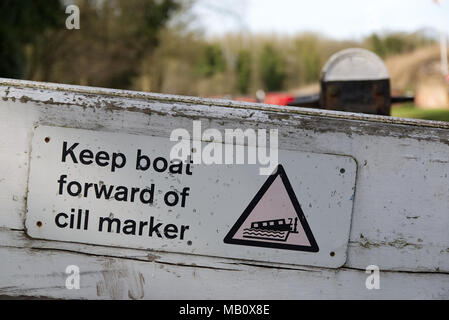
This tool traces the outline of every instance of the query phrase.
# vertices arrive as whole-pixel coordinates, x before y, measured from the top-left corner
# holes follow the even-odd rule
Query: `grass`
[[[392,107],[391,114],[393,117],[410,118],[443,121],[449,121],[449,109],[432,109],[430,110],[420,109],[416,107],[412,104],[404,104],[404,105]]]

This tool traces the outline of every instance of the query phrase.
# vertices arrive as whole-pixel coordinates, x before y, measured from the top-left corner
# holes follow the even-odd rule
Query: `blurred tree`
[[[30,73],[30,77],[39,80],[128,89],[133,87],[134,83],[151,60],[151,56],[159,43],[159,31],[165,27],[169,19],[180,7],[180,0],[111,0],[107,1],[91,0],[72,1],[79,6],[81,15],[81,28],[77,30],[67,30],[63,28],[45,34],[36,48],[35,53],[37,64]]]
[[[299,67],[300,65],[299,76],[300,82],[305,84],[313,82],[318,81],[321,69],[321,63],[320,54],[318,49],[319,43],[319,37],[315,35],[310,35],[306,34],[296,39],[295,44],[295,51],[296,55],[295,57],[298,61]]]
[[[197,84],[201,76],[198,72],[197,67],[202,57],[197,53],[204,45],[203,39],[198,39],[194,33],[185,34],[185,28],[181,27],[181,31],[177,28],[168,28],[160,31],[160,43],[156,49],[149,64],[150,68],[141,71],[146,75],[148,75],[152,84],[151,90],[155,91],[175,94],[198,95],[197,88]],[[151,81],[153,79],[157,79],[157,81]]]
[[[0,76],[14,78],[22,78],[24,75],[28,66],[27,63],[26,47],[34,44],[41,35],[48,30],[53,28],[62,27],[65,15],[61,4],[59,0],[1,0],[0,5]]]
[[[237,89],[240,94],[247,94],[249,88],[251,77],[251,53],[247,50],[240,50],[237,56],[236,68],[237,78]]]
[[[374,51],[382,57],[413,50],[434,42],[426,33],[397,33],[373,34],[361,41],[343,41],[333,40],[314,33],[303,33],[292,36],[253,34],[228,34],[209,41],[195,26],[195,17],[189,18],[189,10],[198,0],[0,0],[0,76],[46,81],[128,89],[206,96],[217,96],[243,94],[263,88],[269,91],[277,91],[285,89],[297,89],[306,84],[318,82],[322,66],[333,53],[348,47],[364,47]],[[79,6],[81,15],[81,30],[66,30],[64,23],[67,16],[60,2],[65,5],[74,3]]]
[[[420,47],[431,44],[435,41],[428,38],[424,35],[418,32],[410,34],[400,33],[389,33],[382,36],[379,36],[375,33],[365,39],[365,46],[383,58],[391,55],[403,53],[412,51]]]
[[[141,74],[141,70],[148,68],[148,64],[152,60],[152,56],[159,43],[159,31],[163,29],[173,14],[181,8],[181,1],[175,0],[113,0],[103,6],[109,11],[106,21],[110,26],[108,37],[106,40],[106,47],[103,53],[110,56],[109,62],[116,65],[114,72],[102,85],[117,88],[132,88],[133,80]],[[161,79],[155,78],[157,84],[153,84],[154,87],[160,86]],[[152,85],[148,85],[149,90]]]
[[[383,42],[376,33],[373,33],[372,35],[368,37],[365,41],[367,43],[367,47],[381,57],[385,57],[386,53],[386,51]]]
[[[206,77],[210,77],[217,73],[225,71],[226,66],[226,62],[224,58],[222,50],[218,44],[207,44],[204,48],[203,52],[202,59],[199,63],[198,68],[200,74]]]
[[[284,89],[284,81],[286,76],[285,71],[285,64],[282,57],[279,54],[271,45],[265,45],[262,51],[260,62],[260,67],[261,79],[265,90],[270,91],[278,91]]]
[[[391,34],[386,36],[383,41],[384,42],[385,52],[389,55],[401,53],[409,50],[409,49],[414,46],[410,43],[406,43],[408,41],[399,35],[395,34]]]

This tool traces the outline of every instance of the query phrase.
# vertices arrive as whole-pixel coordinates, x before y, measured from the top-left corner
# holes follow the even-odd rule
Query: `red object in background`
[[[448,83],[449,82],[449,74],[445,76],[445,79]]]
[[[268,104],[285,106],[286,105],[290,102],[292,102],[295,98],[295,97],[289,94],[283,93],[267,93],[265,98],[264,103]]]

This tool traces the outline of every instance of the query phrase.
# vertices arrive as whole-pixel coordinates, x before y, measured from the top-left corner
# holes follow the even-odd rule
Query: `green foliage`
[[[180,8],[180,0],[78,0],[73,2],[80,7],[80,30],[67,30],[64,24],[59,28],[55,28],[44,33],[31,48],[31,65],[28,78],[37,80],[126,89],[133,89],[144,69],[144,64],[151,60],[152,55],[160,43],[159,32],[164,29],[172,15]],[[61,11],[65,22],[67,16],[63,7]]]
[[[198,66],[198,70],[200,74],[206,77],[210,77],[217,73],[224,72],[226,67],[226,62],[224,58],[222,50],[218,44],[207,44],[204,48],[202,58]]]
[[[171,0],[167,0],[163,1],[146,1],[144,7],[144,27],[142,29],[146,37],[151,40],[152,44],[155,45],[157,44],[157,35],[159,30],[169,19],[176,11],[180,9],[180,5],[177,1]]]
[[[210,40],[188,24],[194,22],[189,16],[189,9],[196,0],[0,0],[0,76],[35,80],[96,86],[205,96],[247,94],[251,90],[264,89],[268,91],[292,90],[311,84],[312,89],[319,80],[322,67],[332,54],[349,47],[363,47],[374,51],[382,57],[414,50],[433,42],[420,33],[409,34],[399,33],[374,34],[361,41],[336,41],[314,33],[304,33],[291,36],[271,35],[228,34]],[[80,7],[81,30],[66,30],[64,23],[67,15],[62,4],[74,3]]]
[[[299,66],[298,75],[299,81],[302,83],[309,83],[318,81],[320,74],[322,65],[320,53],[318,48],[319,44],[319,38],[313,35],[306,35],[298,38],[295,42],[295,58]]]
[[[153,48],[159,44],[158,33],[165,25],[174,13],[181,8],[180,2],[173,0],[116,0],[110,3],[105,2],[100,10],[103,11],[104,7],[108,6],[114,11],[120,13],[108,17],[108,22],[118,26],[123,26],[116,31],[123,36],[127,36],[130,41],[137,42],[144,52],[148,48]]]
[[[385,57],[386,53],[386,52],[383,41],[380,39],[378,35],[374,33],[366,39],[366,43],[367,43],[369,49],[373,51],[381,57]]]
[[[63,26],[64,11],[59,0],[1,0],[0,5],[0,76],[5,77],[18,78],[23,77],[27,64],[25,52],[26,45],[33,44],[42,33],[49,29]]]
[[[428,44],[432,43],[432,40],[428,39],[420,34],[418,33],[411,34],[395,33],[390,33],[383,36],[380,36],[374,33],[365,40],[366,47],[373,51],[380,56],[384,58],[391,55],[403,53],[412,51],[418,48]]]
[[[249,88],[251,77],[251,53],[247,50],[240,50],[237,56],[236,70],[237,76],[236,84],[238,92],[242,94],[247,94]]]
[[[411,104],[404,104],[404,105],[393,107],[390,114],[394,117],[409,118],[423,119],[427,120],[444,121],[449,121],[449,110],[444,108],[438,109],[418,109],[415,105]]]
[[[91,37],[91,33],[95,35],[97,39],[102,39],[100,43],[93,45],[86,41],[86,50],[98,46],[95,59],[100,56],[104,56],[103,60],[115,65],[111,69],[105,66],[107,78],[95,73],[90,73],[88,84],[127,89],[132,88],[133,80],[140,75],[143,60],[150,58],[159,44],[159,33],[165,26],[173,14],[181,8],[180,2],[173,0],[117,0],[109,2],[97,2],[102,5],[92,15],[111,29],[105,36],[103,28],[97,28],[94,21],[90,27],[83,30],[87,39]],[[91,39],[92,43],[99,40]],[[109,9],[109,15],[105,14]]]
[[[284,89],[284,82],[286,77],[285,68],[285,63],[283,59],[279,53],[270,45],[265,45],[262,51],[260,62],[261,78],[263,85],[265,90],[270,91],[278,91]]]

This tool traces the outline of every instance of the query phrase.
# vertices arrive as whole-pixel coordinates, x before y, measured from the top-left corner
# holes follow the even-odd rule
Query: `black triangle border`
[[[319,248],[295,194],[288,178],[282,165],[278,165],[276,172],[271,175],[266,181],[262,187],[255,196],[223,240],[227,244],[231,244],[279,249],[312,252],[318,252]],[[306,246],[287,244],[266,242],[254,240],[247,240],[233,239],[233,237],[264,195],[275,180],[277,176],[281,176],[282,181],[285,187],[299,219],[311,246]]]

